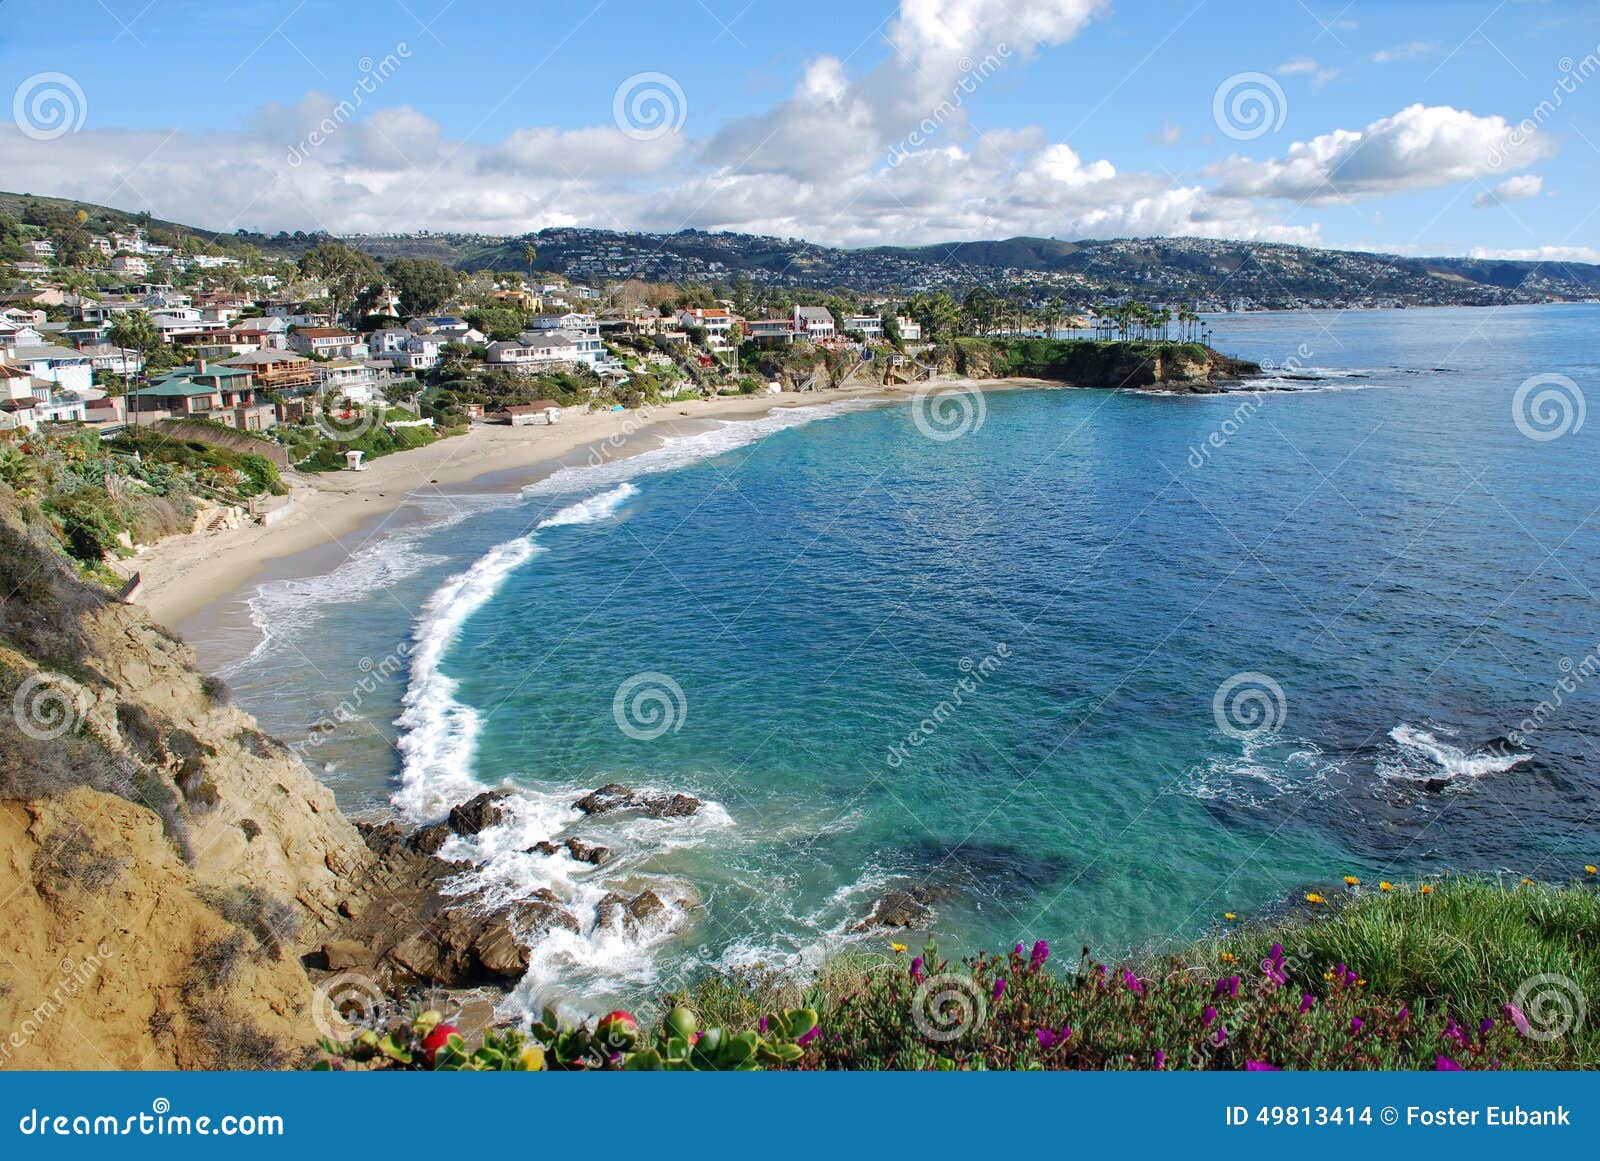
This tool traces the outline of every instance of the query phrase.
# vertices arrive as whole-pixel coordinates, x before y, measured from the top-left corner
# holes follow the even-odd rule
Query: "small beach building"
[[[550,400],[541,400],[533,403],[507,406],[503,413],[507,423],[514,427],[540,424],[552,425],[560,421],[561,408],[559,404]]]

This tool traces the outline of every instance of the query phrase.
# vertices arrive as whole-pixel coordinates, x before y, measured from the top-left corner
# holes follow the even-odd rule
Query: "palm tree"
[[[528,269],[528,274],[530,283],[532,279],[533,265],[537,256],[537,252],[536,248],[533,244],[529,243],[524,245],[523,250],[523,256]]]

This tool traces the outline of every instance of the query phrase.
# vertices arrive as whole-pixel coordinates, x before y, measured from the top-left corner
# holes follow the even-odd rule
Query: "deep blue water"
[[[419,818],[480,783],[523,786],[517,824],[480,842],[484,878],[511,895],[547,884],[574,901],[587,926],[604,891],[653,889],[672,903],[670,923],[546,940],[536,951],[530,991],[636,992],[704,963],[796,962],[848,941],[887,942],[853,927],[887,886],[908,881],[951,887],[935,926],[950,951],[1048,938],[1105,952],[1206,930],[1225,909],[1247,914],[1349,873],[1376,880],[1471,867],[1563,876],[1596,859],[1600,792],[1591,739],[1600,723],[1600,681],[1586,681],[1600,637],[1594,474],[1600,419],[1575,427],[1580,394],[1600,382],[1600,306],[1255,315],[1213,319],[1218,348],[1294,369],[1273,393],[1187,398],[1072,390],[991,392],[980,425],[949,441],[928,438],[910,404],[831,415],[799,426],[730,429],[635,460],[561,474],[524,496],[453,499],[448,523],[385,542],[330,577],[268,587],[255,606],[274,638],[230,674],[242,703],[292,742],[329,713],[345,719],[307,752],[348,807],[398,801]],[[584,819],[568,807],[580,791],[610,780],[692,793],[714,804],[690,820]],[[1519,385],[1538,374],[1569,377],[1528,429],[1572,427],[1557,438],[1531,439],[1513,415]],[[521,850],[570,833],[617,848],[619,860],[599,870]],[[1213,699],[1233,678],[1277,729],[1249,735]],[[619,688],[640,674],[646,717],[613,714]]]

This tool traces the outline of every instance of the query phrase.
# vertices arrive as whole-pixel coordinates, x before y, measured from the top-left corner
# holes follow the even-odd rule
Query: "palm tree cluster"
[[[1175,311],[1169,307],[1153,308],[1143,303],[1130,300],[1121,303],[1099,306],[1095,311],[1094,330],[1096,338],[1107,340],[1169,341],[1173,338],[1173,323],[1177,324],[1176,340],[1182,342],[1204,342],[1209,333],[1197,312],[1181,307]]]

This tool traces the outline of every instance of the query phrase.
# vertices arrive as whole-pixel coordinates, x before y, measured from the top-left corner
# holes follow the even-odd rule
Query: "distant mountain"
[[[382,260],[403,256],[432,258],[466,270],[524,270],[524,246],[535,245],[538,269],[597,285],[626,279],[730,286],[741,281],[763,286],[887,293],[944,290],[957,295],[978,284],[998,285],[1037,298],[1061,297],[1072,308],[1126,295],[1163,302],[1268,307],[1386,305],[1487,305],[1600,297],[1600,267],[1594,264],[1453,258],[1409,258],[1375,253],[1199,238],[1165,238],[1067,241],[1030,237],[913,247],[833,248],[793,239],[687,230],[667,235],[556,227],[518,237],[429,232],[344,238]],[[250,243],[269,255],[296,257],[327,236],[319,233],[223,234],[68,199],[0,193],[0,212],[25,219],[29,212],[85,212],[85,228],[97,231],[143,225],[152,232],[194,236],[224,244]]]

